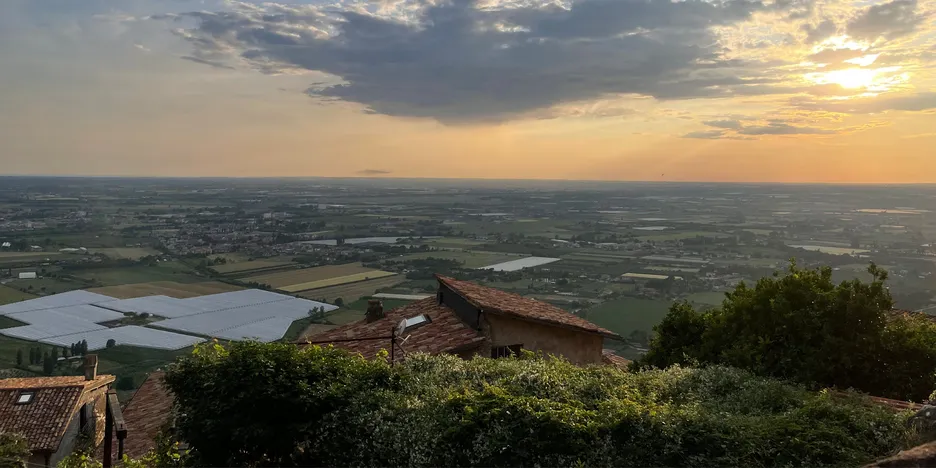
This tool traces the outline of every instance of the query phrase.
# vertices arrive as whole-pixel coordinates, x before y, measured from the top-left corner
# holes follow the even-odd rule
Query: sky
[[[1,0],[0,5],[0,175],[424,177],[673,181],[884,183],[936,183],[936,0],[284,0],[277,2],[206,0]]]

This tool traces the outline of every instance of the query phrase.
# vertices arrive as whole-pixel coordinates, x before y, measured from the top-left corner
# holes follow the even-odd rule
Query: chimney
[[[366,323],[370,323],[385,317],[381,300],[368,300],[368,306],[365,317],[366,319]]]
[[[83,363],[85,380],[90,381],[95,380],[97,376],[98,358],[99,357],[95,354],[84,355],[84,365]]]

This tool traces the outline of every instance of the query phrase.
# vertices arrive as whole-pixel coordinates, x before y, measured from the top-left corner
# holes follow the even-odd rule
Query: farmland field
[[[221,282],[213,281],[194,283],[181,283],[169,281],[158,281],[147,283],[139,283],[95,288],[89,289],[89,291],[121,299],[125,299],[153,295],[163,295],[176,298],[186,298],[232,291],[243,289],[241,287]]]
[[[221,274],[228,274],[244,272],[256,270],[262,270],[274,268],[285,267],[296,264],[290,260],[282,259],[274,259],[265,259],[237,262],[213,266],[212,269]]]
[[[395,275],[382,278],[322,288],[304,292],[299,294],[302,297],[314,300],[319,300],[324,299],[328,302],[332,302],[337,298],[342,298],[347,304],[357,300],[362,297],[373,295],[378,289],[390,287],[405,281],[405,278],[401,275]]]
[[[684,232],[677,232],[662,234],[658,234],[639,236],[636,238],[642,241],[671,241],[688,239],[698,237],[722,238],[731,236],[720,233],[697,231],[688,231]]]
[[[615,332],[625,337],[635,330],[641,330],[649,333],[655,325],[659,324],[671,305],[671,301],[631,298],[622,298],[601,304],[586,311],[583,317],[598,325]]]
[[[441,251],[424,252],[395,257],[390,260],[403,261],[417,259],[434,258],[455,260],[463,263],[464,268],[476,268],[526,257],[526,255],[479,251],[439,250]]]
[[[340,265],[332,265],[265,274],[244,278],[245,281],[253,281],[264,284],[268,284],[275,288],[284,288],[301,284],[306,283],[332,279],[362,273],[377,272],[378,270],[363,267],[360,263],[351,263]]]
[[[164,367],[177,358],[191,353],[191,347],[173,351],[121,345],[96,351],[99,358],[99,373],[116,375],[118,379],[125,376],[130,376],[133,380],[134,388],[139,387],[149,373]],[[132,392],[118,390],[118,398],[128,398]]]
[[[78,277],[98,281],[103,286],[112,286],[136,283],[146,283],[158,281],[170,281],[186,283],[203,282],[204,278],[189,273],[179,264],[172,264],[175,262],[167,262],[155,267],[143,267],[107,268],[80,270],[73,274]]]
[[[154,249],[146,247],[124,247],[120,248],[104,248],[90,249],[95,253],[106,255],[111,258],[121,258],[138,259],[145,256],[155,255],[159,255],[159,252]]]
[[[35,294],[42,293],[51,294],[55,294],[83,288],[85,285],[77,281],[62,278],[52,277],[45,277],[36,279],[24,280],[15,280],[7,284],[7,287],[16,288],[24,288],[29,292]]]
[[[284,286],[279,289],[289,292],[297,292],[323,288],[351,283],[360,282],[372,279],[376,279],[396,275],[396,273],[377,270],[354,274],[309,282]]]
[[[40,262],[47,259],[52,260],[61,253],[57,252],[0,252],[0,264],[9,264],[25,262]]]
[[[31,294],[25,293],[15,289],[5,286],[0,285],[0,305],[24,300],[34,298],[35,296]]]

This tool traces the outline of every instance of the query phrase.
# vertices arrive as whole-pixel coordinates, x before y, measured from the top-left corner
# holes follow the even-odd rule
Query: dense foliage
[[[190,463],[199,466],[589,466],[777,466],[858,465],[892,453],[911,441],[906,416],[863,401],[859,396],[836,397],[828,393],[815,393],[736,369],[717,367],[694,369],[678,367],[629,373],[608,366],[581,368],[559,359],[526,354],[520,358],[463,360],[450,356],[413,355],[393,368],[381,360],[369,361],[337,349],[247,342],[229,346],[205,345],[171,367],[164,379],[176,398],[178,436],[191,445]]]
[[[687,303],[676,303],[660,325],[655,328],[656,334],[647,353],[640,364],[664,368],[670,365],[690,363],[719,364],[748,369],[759,375],[783,378],[817,387],[831,386],[858,389],[874,395],[918,401],[925,399],[936,386],[936,326],[921,316],[899,315],[892,312],[893,301],[885,284],[887,273],[872,264],[869,270],[873,280],[868,283],[856,280],[834,284],[831,269],[800,269],[793,263],[786,275],[762,278],[752,289],[743,284],[727,294],[723,306],[701,313]]]
[[[25,468],[30,454],[27,440],[22,435],[8,432],[0,432],[0,468]]]

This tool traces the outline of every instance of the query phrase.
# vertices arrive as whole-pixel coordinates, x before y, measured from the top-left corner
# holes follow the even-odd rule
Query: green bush
[[[393,367],[379,360],[371,361],[331,348],[309,347],[302,350],[287,344],[236,343],[225,349],[217,345],[202,346],[168,370],[165,382],[176,397],[178,436],[191,445],[190,464],[202,466],[565,466],[774,466],[861,465],[907,446],[913,436],[906,424],[907,414],[896,414],[853,395],[838,398],[754,375],[746,371],[715,366],[702,369],[677,367],[628,373],[609,367],[581,368],[562,360],[527,354],[519,358],[463,360],[452,356],[410,355],[406,362]]]
[[[748,369],[757,374],[791,380],[817,388],[825,387],[854,388],[874,395],[918,401],[925,399],[936,385],[936,326],[920,316],[900,316],[892,313],[893,301],[885,285],[887,274],[872,264],[869,271],[874,278],[869,284],[856,280],[834,285],[830,268],[811,270],[797,268],[794,262],[786,275],[762,278],[753,289],[742,284],[729,294],[721,307],[700,313],[687,303],[676,303],[658,327],[648,352],[638,364],[660,367],[685,363],[719,364]]]

